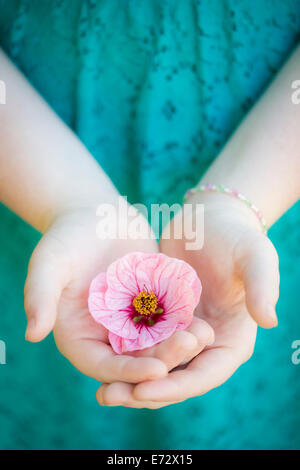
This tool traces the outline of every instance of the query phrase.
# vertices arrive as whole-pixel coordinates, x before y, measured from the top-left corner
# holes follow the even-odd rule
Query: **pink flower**
[[[94,319],[109,330],[109,340],[115,352],[120,353],[148,348],[162,341],[172,335],[175,331],[187,328],[192,320],[194,310],[199,301],[201,292],[201,283],[194,269],[185,262],[162,254],[134,252],[126,255],[114,262],[108,267],[107,272],[98,274],[91,283],[88,302],[90,312]]]

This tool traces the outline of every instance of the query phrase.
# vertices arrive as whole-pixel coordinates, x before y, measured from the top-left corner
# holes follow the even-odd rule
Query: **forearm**
[[[64,124],[0,50],[0,78],[6,83],[7,91],[7,103],[0,105],[0,200],[29,223],[39,230],[44,231],[57,213],[74,206],[85,206],[104,201],[109,202],[115,199],[117,195],[115,188],[96,162],[73,132]]]
[[[293,104],[291,98],[292,91],[291,86],[293,81],[300,78],[300,46],[295,51],[271,85],[241,124],[202,179],[200,183],[208,183],[223,184],[238,190],[246,196],[261,209],[264,215],[268,225],[272,225],[300,196],[300,105]]]

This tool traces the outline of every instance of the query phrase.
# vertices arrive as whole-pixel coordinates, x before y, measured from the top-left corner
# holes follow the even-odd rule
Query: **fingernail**
[[[102,406],[104,405],[104,403],[101,395],[101,397],[98,396],[97,399],[98,403]]]
[[[108,403],[104,405],[100,405],[103,406],[112,407],[123,406],[127,406],[123,403],[115,402],[117,403]]]
[[[102,384],[102,385],[98,391],[97,395],[97,399],[99,403],[101,406],[105,406],[106,405],[104,401],[103,394],[104,389],[108,386],[104,384]]]
[[[26,341],[28,338],[28,334],[30,330],[34,329],[36,322],[34,317],[33,317],[31,318],[30,318],[28,322],[26,331],[25,336]]]
[[[273,306],[274,305],[269,304],[267,307],[266,312],[267,316],[273,321],[274,327],[278,325],[278,320],[275,309]]]

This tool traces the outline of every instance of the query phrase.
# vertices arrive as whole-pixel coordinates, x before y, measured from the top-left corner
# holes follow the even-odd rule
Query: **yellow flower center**
[[[158,300],[156,296],[153,292],[141,291],[133,300],[133,307],[134,305],[136,311],[141,315],[149,315],[155,312],[156,312],[158,304]]]

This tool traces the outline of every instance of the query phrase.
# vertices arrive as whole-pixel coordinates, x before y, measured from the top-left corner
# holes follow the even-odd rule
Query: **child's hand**
[[[26,336],[29,341],[41,341],[54,327],[54,337],[59,350],[83,373],[105,383],[120,381],[134,383],[165,376],[169,370],[181,363],[194,357],[213,338],[211,328],[202,321],[198,320],[189,328],[190,332],[178,332],[164,342],[150,349],[129,355],[116,355],[109,345],[107,331],[92,318],[88,311],[87,304],[88,291],[91,280],[99,271],[105,271],[108,265],[117,258],[131,251],[158,251],[156,240],[99,240],[96,236],[96,224],[95,209],[91,210],[76,210],[67,212],[56,219],[39,243],[31,258],[25,289],[25,308],[28,318],[28,327]],[[142,224],[148,224],[140,215]]]
[[[98,392],[98,401],[107,405],[120,404],[131,407],[144,407],[155,408],[182,401],[190,397],[201,395],[220,385],[230,377],[238,367],[251,357],[256,337],[257,323],[266,328],[275,326],[277,322],[274,308],[278,297],[279,279],[277,254],[270,240],[260,232],[259,224],[250,210],[238,201],[225,195],[209,195],[197,200],[201,203],[205,203],[205,228],[204,247],[199,251],[185,251],[185,240],[161,240],[160,247],[165,254],[184,259],[195,268],[203,284],[203,289],[197,315],[213,326],[215,333],[215,342],[195,358],[184,368],[169,373],[167,377],[154,381],[147,381],[139,385],[121,384],[103,385]],[[171,223],[172,227],[179,220],[178,216]]]

